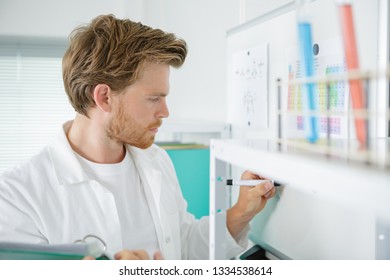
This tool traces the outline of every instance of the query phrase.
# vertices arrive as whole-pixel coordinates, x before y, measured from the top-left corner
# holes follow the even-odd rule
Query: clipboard
[[[0,242],[0,260],[81,260],[87,256],[92,256],[99,260],[108,260],[109,258],[97,247],[95,243],[81,243],[59,244],[32,244],[28,243],[6,242]]]

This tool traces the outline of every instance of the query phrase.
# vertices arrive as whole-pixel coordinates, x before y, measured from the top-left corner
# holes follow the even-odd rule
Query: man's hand
[[[241,232],[254,216],[258,213],[265,207],[267,200],[275,195],[275,188],[271,182],[266,182],[257,185],[253,187],[251,186],[241,186],[238,200],[235,205],[231,208],[227,210],[227,226],[230,233],[236,239]],[[242,174],[241,179],[246,180],[266,179],[248,171],[246,171]]]
[[[149,256],[146,251],[142,250],[122,250],[115,254],[114,258],[117,260],[148,260],[150,259]],[[158,251],[156,252],[155,252],[153,256],[153,260],[161,260],[163,259],[162,254]]]
[[[122,250],[117,253],[114,255],[115,260],[150,260],[149,256],[146,251],[142,250]],[[162,254],[158,251],[156,252],[155,252],[153,256],[153,260],[163,260]],[[87,256],[82,259],[84,260],[94,260],[96,259],[91,256]]]

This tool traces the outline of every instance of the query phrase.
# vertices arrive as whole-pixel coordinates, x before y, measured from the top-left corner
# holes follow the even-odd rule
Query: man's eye
[[[150,101],[154,102],[158,102],[160,98],[161,97],[153,97],[155,98],[150,98]]]

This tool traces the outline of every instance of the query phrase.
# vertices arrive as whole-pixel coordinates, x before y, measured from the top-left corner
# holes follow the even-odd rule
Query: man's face
[[[124,92],[115,96],[113,102],[113,109],[112,116],[108,122],[106,129],[108,137],[119,142],[129,144],[136,147],[144,149],[149,147],[153,144],[158,128],[162,123],[162,118],[168,117],[169,113],[166,102],[166,97],[169,91],[169,75],[170,69],[168,64],[146,63],[139,79],[133,84],[125,88]]]

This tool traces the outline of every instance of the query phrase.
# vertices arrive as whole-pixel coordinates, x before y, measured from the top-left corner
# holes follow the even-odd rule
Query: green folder
[[[27,243],[5,242],[0,242],[0,260],[80,260],[89,255],[95,244],[88,243],[68,244],[33,244]],[[95,259],[109,259],[102,253]]]

